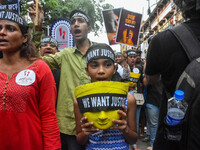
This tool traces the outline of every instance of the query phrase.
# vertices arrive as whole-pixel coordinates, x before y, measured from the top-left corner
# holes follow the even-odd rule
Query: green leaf
[[[103,22],[101,14],[101,10],[105,9],[109,9],[113,8],[113,6],[109,4],[105,4],[105,0],[40,0],[40,2],[43,8],[45,18],[44,23],[44,25],[45,27],[49,25],[50,27],[56,20],[61,19],[69,19],[69,15],[72,10],[77,9],[84,11],[87,15],[88,14],[91,20],[91,26],[96,35],[101,29],[103,24]],[[28,6],[29,8],[28,2],[33,1],[31,0],[22,0],[20,1],[21,9],[21,14],[23,15],[28,14]],[[98,21],[98,25],[97,23]]]

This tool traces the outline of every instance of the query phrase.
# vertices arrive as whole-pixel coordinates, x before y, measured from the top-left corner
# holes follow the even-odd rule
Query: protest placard
[[[71,27],[70,26],[70,20],[64,19],[59,19],[55,21],[51,27],[51,30],[50,35],[55,38],[58,42],[58,49],[61,50],[65,48],[69,48],[74,47],[75,43],[74,39],[71,33],[70,32]]]
[[[114,9],[110,9],[102,10],[102,15],[104,22],[104,23],[106,30],[107,35],[110,46],[111,45],[118,44],[115,42],[116,38],[116,34],[118,29],[119,19],[119,18],[121,11],[122,8],[116,8]]]
[[[19,0],[1,0],[0,3],[0,10],[4,10],[7,9],[17,12],[19,15],[20,11],[19,4]]]
[[[138,42],[140,31],[142,19],[142,14],[141,14],[131,11],[124,9],[122,9],[121,12],[119,23],[118,30],[116,38],[116,43],[124,44],[127,45],[132,46],[136,48],[137,48],[138,44]]]

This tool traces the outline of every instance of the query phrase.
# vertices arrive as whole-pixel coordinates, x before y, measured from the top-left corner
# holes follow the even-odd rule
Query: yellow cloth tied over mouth
[[[128,82],[130,87],[134,87],[138,81],[141,75],[142,74],[138,73],[130,72],[130,77],[129,81],[125,81],[127,84]]]
[[[75,88],[75,96],[77,100],[79,107],[81,113],[88,118],[88,122],[92,122],[94,123],[94,127],[101,129],[107,129],[114,125],[115,124],[111,121],[114,119],[119,120],[121,116],[116,112],[120,109],[123,110],[122,105],[125,105],[127,98],[128,91],[129,87],[129,84],[121,82],[105,81],[101,81],[99,82],[95,82],[79,86]]]

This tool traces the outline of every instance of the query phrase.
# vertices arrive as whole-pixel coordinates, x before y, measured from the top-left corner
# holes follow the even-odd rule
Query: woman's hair
[[[26,42],[21,45],[20,51],[20,55],[21,57],[26,58],[29,60],[31,59],[29,58],[38,58],[38,56],[37,51],[35,46],[31,40],[30,31],[27,31],[29,32],[23,34],[23,33],[22,31],[22,36],[26,36],[24,35],[27,34],[29,35],[27,42]]]

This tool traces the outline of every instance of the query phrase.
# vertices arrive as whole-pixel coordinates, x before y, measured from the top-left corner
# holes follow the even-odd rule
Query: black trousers
[[[77,142],[76,137],[75,135],[69,135],[61,133],[60,132],[61,140],[61,146],[62,146],[61,150],[85,150],[85,146],[83,145],[81,145]]]

